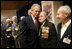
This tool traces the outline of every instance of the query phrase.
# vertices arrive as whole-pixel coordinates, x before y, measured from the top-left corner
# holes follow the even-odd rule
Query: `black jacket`
[[[70,39],[71,40],[71,23],[66,30],[62,38],[59,37],[61,36],[61,26],[62,24],[60,23],[58,25],[57,29],[58,29],[58,42],[57,42],[58,44],[57,45],[58,45],[58,48],[72,48],[72,45],[71,44],[72,42],[70,44],[67,44],[63,42],[64,38],[67,38],[68,37],[68,39]],[[69,36],[69,37],[68,36]]]
[[[50,22],[47,20],[46,19],[45,25],[44,23],[43,27],[49,27],[49,34],[48,38],[42,38],[40,34],[39,44],[39,48],[56,48],[57,36],[57,34],[54,24]],[[42,30],[40,31],[41,33],[42,35]]]
[[[19,36],[20,43],[20,47],[23,48],[37,48],[38,46],[38,39],[39,27],[39,22],[37,22],[37,28],[36,30],[35,25],[31,16],[26,17],[21,23],[20,26],[20,36],[19,34],[20,38]]]

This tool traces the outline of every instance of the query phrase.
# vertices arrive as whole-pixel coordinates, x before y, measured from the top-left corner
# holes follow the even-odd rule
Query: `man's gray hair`
[[[36,3],[31,6],[31,10],[34,10],[35,5],[36,6],[40,8],[40,5]]]
[[[9,18],[5,20],[7,21],[5,22],[11,21]]]
[[[68,13],[70,17],[71,13],[71,9],[68,5],[64,5],[64,6],[59,7],[59,11],[61,11],[63,13]]]

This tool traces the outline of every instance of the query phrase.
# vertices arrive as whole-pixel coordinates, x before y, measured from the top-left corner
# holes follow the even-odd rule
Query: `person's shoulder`
[[[27,20],[32,16],[27,16],[23,19]]]
[[[55,26],[54,23],[50,22],[51,21],[46,20],[46,23],[44,23],[50,27],[54,27]]]
[[[49,22],[49,25],[54,26],[56,25],[52,22]]]

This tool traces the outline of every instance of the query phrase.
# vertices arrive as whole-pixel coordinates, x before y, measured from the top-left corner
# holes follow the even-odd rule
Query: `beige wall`
[[[53,16],[54,14],[53,18],[54,16],[53,20],[54,18],[54,23],[56,27],[57,30],[57,25],[59,22],[57,18],[56,17],[58,8],[63,5],[63,2],[61,1],[53,1]]]
[[[57,24],[59,23],[56,17],[58,8],[63,5],[63,1],[42,1],[42,8],[43,10],[43,5],[47,5],[45,4],[49,5],[47,4],[51,3],[52,9],[52,16],[51,14],[52,19],[52,23],[54,23],[57,30]]]
[[[4,17],[8,18],[12,18],[12,16],[16,16],[16,10],[1,10],[1,18]]]

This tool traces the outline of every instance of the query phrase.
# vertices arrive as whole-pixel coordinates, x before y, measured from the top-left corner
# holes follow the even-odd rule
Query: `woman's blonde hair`
[[[28,10],[28,15],[31,15],[31,9]]]

